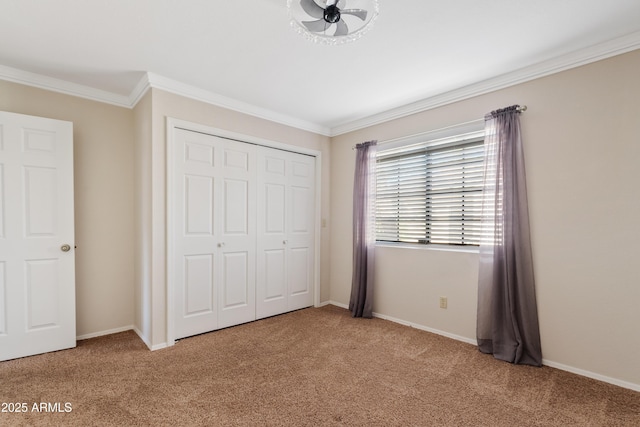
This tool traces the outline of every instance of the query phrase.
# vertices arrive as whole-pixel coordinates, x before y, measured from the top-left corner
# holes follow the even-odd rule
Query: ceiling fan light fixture
[[[378,0],[287,0],[287,8],[291,26],[294,30],[305,38],[316,43],[330,45],[342,44],[357,40],[370,30],[379,13]]]

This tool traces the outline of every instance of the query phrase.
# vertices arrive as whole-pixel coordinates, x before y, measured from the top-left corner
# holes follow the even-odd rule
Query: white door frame
[[[315,241],[314,278],[313,282],[314,294],[314,307],[320,307],[320,282],[321,228],[321,176],[322,168],[320,151],[278,142],[216,128],[170,117],[167,117],[166,126],[166,171],[167,175],[166,182],[166,237],[166,297],[167,345],[172,347],[175,343],[174,276],[174,262],[175,251],[173,239],[175,211],[174,213],[175,199],[172,185],[174,174],[174,149],[175,145],[174,136],[174,129],[178,128],[257,145],[313,156],[316,160],[315,171]]]

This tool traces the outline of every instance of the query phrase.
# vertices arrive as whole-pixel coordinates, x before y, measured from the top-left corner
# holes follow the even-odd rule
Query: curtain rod
[[[424,132],[407,136],[405,136],[388,140],[378,142],[377,146],[378,145],[380,145],[397,141],[403,139],[417,137],[421,135],[425,135],[433,132],[435,131],[426,131],[428,132]],[[527,105],[522,105],[524,106],[519,106],[517,107],[517,111],[521,113],[527,110]],[[485,119],[478,119],[480,120],[476,120],[464,123],[462,125],[468,124],[480,121],[482,121]],[[352,150],[356,150],[356,146],[352,146]],[[455,127],[459,126],[461,125],[455,125],[457,126]]]

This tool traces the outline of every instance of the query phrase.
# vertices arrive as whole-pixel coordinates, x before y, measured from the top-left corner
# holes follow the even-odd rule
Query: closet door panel
[[[184,257],[184,315],[188,317],[214,313],[215,308],[214,299],[214,279],[213,256],[210,254],[192,255]]]
[[[285,249],[276,249],[274,250],[268,250],[264,251],[265,263],[264,288],[263,300],[267,302],[278,300],[282,300],[286,297],[285,264]]]
[[[260,148],[258,152],[258,244],[257,305],[256,309],[257,319],[313,305],[312,279],[313,275],[314,227],[314,205],[315,159],[309,156],[268,148]]]
[[[312,219],[313,221],[313,210],[312,189],[308,187],[301,187],[293,186],[291,189],[291,194],[292,206],[290,230],[291,234],[301,234],[307,236],[312,232],[313,228]]]
[[[224,205],[224,230],[223,232],[225,236],[247,236],[249,224],[249,189],[250,183],[245,180],[235,180],[225,179],[224,184],[224,192],[225,196]]]
[[[288,310],[295,310],[313,305],[313,289],[315,241],[315,202],[315,158],[299,154],[291,154],[291,174],[289,178],[290,195],[289,212],[290,219],[287,223],[288,257]]]
[[[249,257],[247,252],[226,252],[223,256],[221,289],[222,291],[222,309],[227,310],[239,307],[245,307],[250,305],[248,288],[249,284]]]
[[[290,267],[288,272],[290,293],[291,296],[298,296],[311,293],[311,284],[309,281],[310,277],[308,273],[310,268],[310,259],[309,248],[305,247],[290,248]]]
[[[212,236],[214,219],[213,215],[214,207],[214,179],[209,176],[204,176],[184,175],[184,182],[184,233],[185,236]]]
[[[185,130],[175,129],[173,189],[175,197],[174,220],[174,287],[175,337],[180,338],[250,321],[255,319],[255,209],[255,146],[214,136]]]
[[[286,188],[285,184],[265,184],[263,188],[265,192],[264,209],[264,220],[261,247],[262,264],[264,275],[260,276],[259,282],[263,286],[258,288],[262,303],[273,307],[265,312],[258,312],[258,318],[279,313],[286,309],[286,281],[285,246],[284,242],[285,236],[285,212]]]
[[[264,215],[264,231],[266,234],[284,236],[285,230],[285,185],[281,184],[266,184],[262,187],[265,194],[264,207],[265,210]]]
[[[286,255],[286,226],[287,216],[286,207],[288,195],[287,190],[287,165],[286,152],[260,147],[258,151],[258,169],[257,174],[258,196],[258,217],[257,264],[256,309],[256,318],[262,318],[286,312],[287,308]]]
[[[219,327],[226,327],[255,320],[256,252],[256,166],[255,152],[257,148],[253,145],[224,139],[223,157],[222,203],[219,211],[222,217],[218,247],[221,268],[218,279],[219,289],[221,293],[219,301]]]
[[[216,329],[218,325],[218,311],[216,279],[218,272],[216,266],[220,264],[217,259],[216,244],[218,239],[219,217],[217,213],[221,203],[220,184],[222,177],[221,149],[223,145],[219,140],[208,135],[176,129],[174,134],[173,161],[174,171],[171,184],[174,196],[173,239],[174,246],[173,265],[175,338],[180,338]]]

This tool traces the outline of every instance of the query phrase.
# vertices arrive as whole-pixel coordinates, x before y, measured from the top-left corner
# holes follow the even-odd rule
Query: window
[[[481,204],[484,148],[482,134],[476,132],[472,138],[466,137],[449,138],[439,142],[417,144],[378,152],[377,160],[376,241],[427,244],[466,245],[480,245]]]

